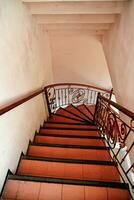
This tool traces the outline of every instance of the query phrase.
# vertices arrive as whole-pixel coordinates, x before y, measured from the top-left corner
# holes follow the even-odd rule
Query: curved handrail
[[[63,86],[67,85],[68,87],[69,85],[76,86],[89,87],[90,87],[94,89],[100,90],[108,93],[111,93],[111,90],[104,89],[100,87],[90,85],[86,84],[74,83],[58,83],[54,84],[48,85],[45,87],[43,88],[46,89],[50,87],[59,86],[63,85]]]
[[[22,104],[33,98],[38,95],[44,92],[44,89],[40,88],[40,89],[34,91],[30,93],[28,93],[28,94],[18,98],[12,102],[8,103],[4,106],[1,108],[0,109],[0,116],[9,111]]]
[[[64,107],[69,105],[72,104],[77,106],[83,104],[83,103],[87,105],[96,104],[97,94],[100,93],[103,95],[105,95],[109,98],[111,98],[111,97],[113,90],[108,90],[94,86],[85,84],[75,83],[55,83],[57,84],[52,84],[47,86],[44,88],[46,96],[47,103],[48,105],[49,114],[51,117],[51,113],[55,113],[58,108],[60,107]]]
[[[32,92],[30,92],[27,94],[20,97],[19,97],[11,102],[7,103],[3,106],[0,109],[0,116],[4,114],[18,106],[24,103],[38,95],[44,92],[47,88],[55,86],[66,85],[73,85],[85,87],[89,87],[100,90],[105,92],[110,93],[110,91],[109,90],[105,90],[105,89],[89,85],[76,83],[59,83],[57,84],[47,85],[46,87],[42,88],[40,88]]]

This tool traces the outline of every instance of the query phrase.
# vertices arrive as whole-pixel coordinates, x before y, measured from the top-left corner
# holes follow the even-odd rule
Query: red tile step
[[[28,154],[29,156],[42,157],[59,158],[72,159],[89,160],[95,160],[106,161],[110,161],[111,159],[108,151],[106,150],[99,150],[99,151],[96,149],[86,149],[72,148],[56,147],[42,146],[34,145],[30,145],[28,150]]]
[[[95,105],[88,106],[84,105],[81,105],[77,107],[78,109],[92,120],[93,120],[93,116],[95,109]]]
[[[74,138],[72,137],[73,138],[68,137],[68,134],[67,137],[65,137],[66,135],[64,137],[60,137],[59,136],[60,135],[56,135],[54,136],[58,136],[58,137],[51,136],[47,135],[49,136],[45,136],[41,134],[39,135],[37,134],[34,139],[34,142],[37,143],[42,143],[46,144],[44,143],[51,144],[61,144],[76,145],[89,146],[87,145],[92,146],[104,146],[104,144],[103,140],[99,139],[79,138]]]
[[[53,128],[57,129],[55,128],[64,129],[79,129],[77,130],[84,129],[95,129],[97,128],[93,125],[89,125],[91,124],[88,125],[84,124],[83,125],[79,123],[73,123],[75,124],[71,123],[72,124],[68,123],[63,123],[65,122],[62,123],[58,122],[60,123],[54,122],[44,122],[44,123],[43,127],[46,128]]]
[[[60,115],[61,114],[53,114],[49,119],[48,117],[48,122],[63,122],[74,123],[78,123],[85,124],[85,122],[80,120],[72,119],[68,117]]]
[[[86,120],[80,117],[82,116],[76,114],[76,113],[70,111],[69,109],[65,108],[66,109],[61,108],[57,110],[56,114],[58,114],[71,118],[79,121],[79,120],[84,122]],[[70,107],[70,106],[69,105],[69,107]]]
[[[118,181],[120,180],[118,172],[115,166],[99,165],[71,163],[51,162],[46,161],[32,160],[22,159],[19,165],[19,167],[17,173],[19,175],[31,176],[48,177],[57,178],[74,179],[87,180],[106,181]]]
[[[91,115],[87,116],[80,110],[75,106],[73,105],[71,105],[69,106],[65,109],[74,113],[87,121],[91,120],[90,116]]]
[[[67,200],[90,200],[88,199],[95,200],[130,200],[130,198],[129,193],[127,189],[114,188],[106,187],[86,186],[81,185],[59,184],[54,183],[38,182],[29,181],[13,180],[8,180],[5,187],[2,199],[9,199],[38,200]]]
[[[53,134],[66,135],[70,135],[85,136],[100,136],[100,133],[98,131],[94,130],[74,130],[60,129],[50,129],[44,128],[46,129],[41,128],[39,132],[39,133],[44,134]]]

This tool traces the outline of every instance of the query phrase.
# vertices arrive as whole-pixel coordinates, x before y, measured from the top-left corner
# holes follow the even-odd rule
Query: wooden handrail
[[[42,93],[49,87],[64,85],[71,85],[82,86],[89,87],[103,91],[106,91],[104,92],[110,93],[110,90],[108,90],[97,87],[89,85],[76,83],[57,83],[59,84],[55,84],[49,85],[43,88],[43,89],[41,88],[30,93],[28,93],[28,94],[18,98],[12,102],[10,102],[0,108],[0,116],[9,111],[22,104],[33,98],[38,95]]]
[[[108,99],[103,96],[100,95],[100,98],[107,102],[109,104],[113,106],[123,113],[129,117],[133,120],[134,120],[134,113],[122,106],[117,103],[114,102]]]
[[[20,105],[36,96],[44,92],[44,89],[41,88],[41,89],[36,90],[30,93],[19,98],[18,98],[12,102],[11,102],[7,104],[1,108],[0,109],[0,116],[9,111]]]
[[[92,86],[87,84],[73,83],[58,83],[56,84],[48,85],[43,89],[46,89],[50,87],[59,86],[63,85],[63,86],[67,85],[67,86],[71,85],[75,86],[76,84],[76,86],[89,87],[99,90],[109,93],[111,93],[111,90],[109,90],[101,88],[94,86]]]

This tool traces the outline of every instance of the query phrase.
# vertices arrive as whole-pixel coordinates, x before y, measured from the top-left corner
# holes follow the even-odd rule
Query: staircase
[[[40,129],[39,133],[36,133],[33,142],[30,141],[26,155],[22,153],[16,173],[14,175],[9,172],[2,195],[2,199],[44,200],[118,200],[130,200],[128,189],[128,185],[124,183],[121,183],[119,173],[117,169],[117,163],[112,160],[109,151],[109,147],[106,146],[105,139],[99,131],[93,122],[93,117],[95,106],[86,106],[83,104],[78,106],[70,105],[65,108],[60,108],[53,114],[48,119]]]

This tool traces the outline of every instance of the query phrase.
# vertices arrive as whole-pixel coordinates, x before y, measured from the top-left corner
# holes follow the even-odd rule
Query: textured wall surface
[[[134,112],[134,1],[128,1],[128,3],[125,7],[123,12],[121,16],[116,23],[108,33],[105,37],[103,43],[104,49],[106,56],[111,76],[113,86],[116,97],[117,102],[119,103],[130,110]],[[134,135],[132,131],[127,139],[127,145],[129,148],[134,140]],[[133,147],[130,154],[131,162],[132,164],[134,161],[134,149]],[[127,123],[131,120],[122,115],[122,117]]]
[[[49,39],[48,35],[39,28],[32,19],[27,9],[20,0],[2,0],[0,3],[0,105],[3,105],[7,102],[9,102],[16,98],[45,85],[52,82],[51,53],[50,55]],[[0,117],[0,189],[1,189],[6,174],[9,167],[14,173],[21,151],[25,152],[28,144],[29,139],[32,139],[34,134],[35,130],[39,129],[40,125],[46,117],[46,113],[43,100],[42,95],[40,95],[33,99],[11,111],[5,114]]]
[[[116,23],[112,28],[105,36],[103,43],[104,49],[106,55],[107,61],[109,68],[113,85],[117,100],[120,104],[134,111],[134,1],[129,1],[127,5],[125,7],[122,14],[121,18],[118,19]]]
[[[80,32],[81,33],[75,33],[71,32],[67,34],[66,32],[61,34],[60,35],[58,31],[56,32],[51,32],[50,35],[50,39],[52,51],[52,61],[53,65],[54,81],[57,82],[74,82],[90,84],[98,86],[109,89],[111,89],[111,81],[104,54],[102,46],[100,40],[101,39],[96,36],[89,36],[88,32],[84,33]]]

